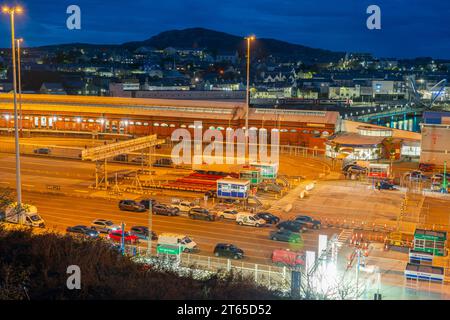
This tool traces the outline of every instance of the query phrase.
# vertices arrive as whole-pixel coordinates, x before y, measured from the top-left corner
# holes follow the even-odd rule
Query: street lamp
[[[15,140],[16,164],[16,181],[17,203],[18,209],[20,210],[22,203],[21,178],[20,169],[20,161],[19,138],[18,124],[17,101],[17,79],[16,66],[15,43],[15,37],[14,18],[16,13],[19,14],[23,12],[23,9],[19,6],[14,7],[2,6],[2,12],[10,15],[11,27],[12,58],[13,68],[13,81],[14,113]]]
[[[18,38],[20,39],[16,39],[17,45],[17,53],[18,79],[18,83],[19,103],[20,125],[20,137],[23,137],[23,131],[22,133],[23,127],[23,122],[22,103],[22,95],[21,76],[21,62],[20,45],[23,41],[23,38]]]
[[[247,68],[246,75],[247,79],[246,84],[246,100],[245,121],[245,137],[246,135],[245,144],[245,153],[246,151],[245,157],[247,163],[248,144],[249,134],[248,135],[249,129],[249,112],[250,94],[249,90],[250,80],[250,51],[251,41],[253,41],[257,38],[253,35],[244,38],[247,40]]]

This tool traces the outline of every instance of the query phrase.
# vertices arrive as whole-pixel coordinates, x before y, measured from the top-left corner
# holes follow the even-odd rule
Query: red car
[[[125,232],[124,235],[124,239],[125,243],[130,244],[134,244],[139,242],[139,238],[138,237],[127,232]],[[113,231],[108,234],[108,238],[112,240],[117,242],[121,242],[122,238],[122,231],[120,230],[116,230],[118,231]]]
[[[304,253],[302,252],[298,252],[282,249],[277,249],[273,251],[272,256],[272,262],[276,264],[293,267],[296,267],[301,266],[305,264],[304,257]]]

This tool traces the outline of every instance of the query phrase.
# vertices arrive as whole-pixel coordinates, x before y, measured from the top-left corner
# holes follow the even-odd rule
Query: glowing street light
[[[2,8],[2,12],[10,15],[11,27],[11,38],[12,48],[11,52],[12,56],[13,72],[13,81],[14,113],[15,140],[16,162],[16,181],[17,203],[18,209],[20,210],[22,203],[21,177],[20,166],[19,134],[18,125],[17,98],[17,74],[16,70],[15,37],[15,28],[14,23],[15,13],[19,14],[23,12],[22,7],[18,6],[13,7],[3,6]]]

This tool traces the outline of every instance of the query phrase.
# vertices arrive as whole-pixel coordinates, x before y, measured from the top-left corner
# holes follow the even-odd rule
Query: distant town
[[[23,77],[22,92],[29,93],[81,95],[196,100],[245,100],[246,71],[245,40],[239,37],[204,29],[195,28],[165,32],[146,41],[107,46],[103,45],[71,44],[22,49],[21,65]],[[250,79],[252,104],[299,104],[303,105],[318,104],[340,105],[367,104],[388,101],[405,101],[414,102],[419,94],[422,98],[433,100],[437,104],[450,99],[450,92],[447,82],[441,80],[449,78],[450,60],[436,60],[430,57],[422,57],[407,60],[376,57],[369,53],[348,52],[340,53],[288,44],[284,53],[280,47],[283,42],[270,39],[257,39],[251,59]],[[12,88],[11,49],[1,49],[0,54],[0,92],[10,92]],[[185,47],[178,46],[180,36]]]

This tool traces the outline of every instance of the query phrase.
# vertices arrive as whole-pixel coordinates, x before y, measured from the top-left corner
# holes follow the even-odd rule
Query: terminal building
[[[443,166],[445,161],[450,165],[450,112],[425,112],[423,118],[424,122],[421,126],[422,139],[421,146],[421,154],[420,161],[421,163],[432,164],[436,166]]]
[[[421,137],[419,133],[412,132],[370,124],[363,123],[346,120],[342,120],[341,131],[332,136],[330,136],[326,143],[326,156],[335,159],[357,160],[368,161],[383,159],[399,160],[403,157],[407,157],[408,159],[419,158],[420,154],[420,143]]]
[[[245,128],[245,103],[239,102],[153,99],[85,96],[23,94],[21,106],[23,115],[22,126],[24,130],[66,131],[125,134],[136,136],[156,134],[161,138],[170,137],[172,132],[178,128],[184,128],[194,133],[194,121],[201,121],[203,130],[211,129],[218,130]],[[323,149],[325,140],[339,130],[340,122],[339,113],[332,111],[294,110],[251,108],[249,114],[249,129],[267,130],[269,138],[271,130],[280,130],[280,144]],[[0,94],[0,130],[9,131],[14,128],[13,96],[9,94]]]

